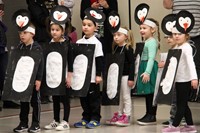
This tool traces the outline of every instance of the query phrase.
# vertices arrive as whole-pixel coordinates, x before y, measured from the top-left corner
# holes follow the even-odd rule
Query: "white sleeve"
[[[187,63],[188,67],[189,70],[188,70],[190,73],[190,75],[189,75],[191,79],[191,80],[196,79],[197,79],[197,75],[196,68],[195,66],[193,57],[192,52],[192,48],[189,48],[183,52],[187,53],[186,54],[186,61],[188,64]]]

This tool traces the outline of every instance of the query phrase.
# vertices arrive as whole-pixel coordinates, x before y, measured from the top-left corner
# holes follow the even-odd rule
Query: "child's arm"
[[[148,51],[148,59],[146,69],[144,73],[143,74],[142,73],[140,77],[142,77],[142,82],[145,83],[149,82],[150,78],[150,76],[154,63],[157,51],[157,43],[152,41],[153,42],[149,42],[147,45]]]
[[[41,82],[40,80],[36,80],[35,83],[35,87],[36,91],[39,91],[40,90]]]
[[[71,87],[71,82],[72,76],[72,72],[68,72],[67,74],[66,83],[66,87],[69,88]]]
[[[102,62],[102,58],[104,57],[101,56],[99,56],[95,58],[96,66],[96,84],[99,84],[102,80],[101,74],[102,72],[102,66],[103,68]]]
[[[68,64],[68,72],[65,73],[67,73],[66,84],[67,88],[70,88],[71,84],[71,80],[73,72],[73,57],[74,53],[73,55],[73,50],[71,45],[69,41],[68,44],[68,60],[67,58]]]
[[[191,86],[194,88],[192,89],[197,89],[198,87],[198,81],[199,80],[195,79],[191,81]]]
[[[160,68],[163,68],[165,64],[165,62],[164,61],[160,61],[158,64],[159,69]]]
[[[129,49],[126,50],[126,56],[129,63],[129,70],[128,81],[128,85],[129,87],[133,87],[134,83],[134,78],[135,64],[134,53],[132,48],[130,46]]]

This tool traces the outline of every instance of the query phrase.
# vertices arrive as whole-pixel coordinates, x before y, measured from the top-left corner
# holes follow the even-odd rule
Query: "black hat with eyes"
[[[139,25],[141,25],[145,20],[148,14],[149,10],[149,5],[145,4],[147,3],[144,3],[140,4],[136,7],[134,16],[135,18],[136,23]]]
[[[118,31],[120,27],[120,18],[119,14],[115,11],[113,11],[109,13],[108,18],[107,24],[109,29],[111,32],[112,33],[114,33]]]
[[[176,21],[176,14],[169,14],[165,16],[162,21],[161,26],[163,32],[167,35],[172,35],[172,29],[175,25]]]
[[[17,10],[14,14],[13,13],[12,20],[17,27],[19,31],[23,31],[23,30],[27,29],[30,24],[30,14],[28,10],[24,9],[19,9],[21,10]]]
[[[89,19],[93,21],[94,22],[100,23],[105,21],[105,14],[101,11],[97,9],[93,8],[89,7],[91,8],[87,8],[85,11],[85,19]]]
[[[195,21],[194,16],[189,12],[185,10],[182,10],[177,14],[176,19],[176,23],[175,27],[176,27],[178,31],[184,34],[189,33],[192,29],[194,27]]]
[[[51,9],[50,18],[50,20],[54,23],[62,25],[66,23],[71,17],[71,13],[69,9],[70,8],[65,7],[67,6],[63,6],[57,5],[59,6],[55,6],[55,7]]]

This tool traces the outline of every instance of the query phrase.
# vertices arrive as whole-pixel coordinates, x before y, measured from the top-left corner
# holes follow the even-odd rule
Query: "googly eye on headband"
[[[108,24],[108,28],[112,34],[113,33],[114,33],[118,31],[120,27],[120,18],[119,14],[115,11],[113,11],[109,13],[108,17],[107,26]]]

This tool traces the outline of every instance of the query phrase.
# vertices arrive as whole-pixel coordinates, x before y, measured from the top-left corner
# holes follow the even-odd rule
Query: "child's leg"
[[[70,101],[69,92],[67,89],[66,94],[66,95],[61,96],[61,102],[63,103],[64,113],[63,120],[67,122],[69,121],[70,107]]]
[[[145,96],[146,102],[147,114],[154,115],[155,117],[157,110],[157,106],[153,106],[153,94],[148,94]]]
[[[177,104],[177,111],[172,125],[176,127],[179,126],[180,123],[183,117],[185,117],[186,121],[188,125],[193,125],[192,115],[190,109],[188,105],[188,99],[189,93],[191,86],[191,82],[185,82],[183,83],[176,83],[176,88]]]
[[[62,97],[58,96],[52,96],[53,103],[53,107],[54,119],[56,122],[60,122],[60,98]]]
[[[29,103],[30,102],[20,102],[21,106],[20,107],[20,124],[25,125],[27,126],[28,124],[28,115],[30,110]]]
[[[123,103],[121,103],[122,105],[120,106],[124,108],[122,108],[123,113],[127,115],[128,116],[132,115],[131,114],[132,109],[131,94],[130,95],[131,89],[128,85],[128,76],[123,76],[121,82],[121,87],[120,89],[122,90],[120,95],[120,97],[121,95],[120,100],[121,98]]]
[[[40,122],[40,115],[41,109],[40,102],[41,104],[40,99],[40,93],[38,90],[37,92],[35,88],[34,88],[31,99],[31,105],[33,109],[32,116],[32,124],[36,124],[36,126],[39,126]]]
[[[100,86],[99,84],[91,83],[90,86],[88,97],[89,103],[89,107],[91,115],[91,119],[89,120],[94,120],[99,122],[101,117],[100,113],[101,107],[101,99],[100,90]]]

